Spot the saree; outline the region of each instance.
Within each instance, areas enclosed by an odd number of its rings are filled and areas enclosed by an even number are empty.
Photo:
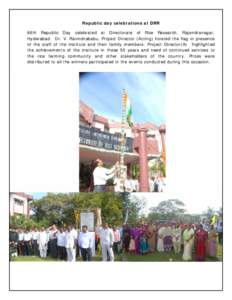
[[[193,241],[193,237],[190,239],[191,236],[195,234],[194,233],[193,229],[185,229],[183,233],[184,246],[184,250],[182,258],[185,262],[186,261],[192,260],[192,251]]]
[[[162,252],[164,251],[163,238],[163,233],[164,227],[160,227],[162,228],[159,228],[158,233],[157,250],[158,252]]]
[[[164,251],[166,252],[170,252],[172,248],[173,245],[172,240],[172,234],[171,229],[170,227],[166,227],[165,229],[164,227],[163,234],[164,238],[163,239]]]
[[[195,237],[195,252],[196,260],[199,261],[205,261],[206,257],[206,253],[207,237],[208,239],[207,233],[203,230],[199,229],[201,230],[197,230]]]
[[[155,227],[152,225],[148,225],[146,232],[147,242],[148,242],[149,252],[154,252],[155,250],[156,239],[155,234]]]
[[[217,253],[217,235],[216,231],[213,230],[209,232],[208,247],[208,255],[211,257],[216,257]]]
[[[181,229],[179,228],[173,228],[172,231],[172,238],[173,246],[175,254],[178,254],[180,252],[181,248]]]

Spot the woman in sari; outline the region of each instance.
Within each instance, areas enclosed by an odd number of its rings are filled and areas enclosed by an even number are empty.
[[[214,226],[211,226],[211,228],[208,234],[208,255],[211,257],[216,257],[217,253],[217,233],[215,229],[214,230]]]
[[[197,261],[205,261],[206,257],[207,242],[208,238],[207,232],[204,230],[202,225],[199,225],[199,226],[196,232],[195,237],[195,256]]]
[[[170,252],[172,248],[173,245],[172,240],[172,230],[170,226],[168,225],[166,225],[163,232],[164,238],[163,237],[164,251],[166,252]]]
[[[182,257],[184,261],[188,261],[192,260],[192,248],[193,244],[194,232],[190,225],[188,225],[188,227],[184,230],[183,234],[184,248],[183,257]]]
[[[158,230],[158,237],[157,246],[157,250],[158,252],[162,252],[164,251],[163,238],[163,233],[164,229],[163,225],[161,225]]]
[[[144,234],[143,232],[140,236],[139,241],[140,239],[140,254],[147,254],[148,252],[148,244],[146,236],[145,232]]]
[[[155,247],[156,239],[155,235],[156,231],[155,229],[155,225],[151,224],[150,223],[147,227],[146,231],[146,235],[149,249],[149,252],[155,252]]]
[[[179,225],[177,224],[173,226],[172,231],[172,238],[173,246],[175,254],[176,254],[180,253],[181,249],[181,229]]]

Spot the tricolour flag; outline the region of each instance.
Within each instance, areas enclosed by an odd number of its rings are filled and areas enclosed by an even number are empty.
[[[131,127],[133,126],[132,117],[132,108],[127,92],[124,91],[123,96],[123,101],[125,101],[126,109],[126,119],[129,126]]]

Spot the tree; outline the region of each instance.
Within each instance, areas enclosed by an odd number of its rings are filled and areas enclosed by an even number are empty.
[[[184,206],[185,206],[183,202],[177,199],[169,199],[171,200],[161,201],[158,205],[158,206],[150,208],[150,211],[147,218],[148,218],[148,221],[161,220],[168,220],[170,221],[178,218],[179,219],[181,215],[183,215],[185,211]]]
[[[12,215],[14,216],[10,216],[10,228],[12,229],[21,228],[28,229],[34,226],[36,226],[37,227],[38,225],[34,220],[26,216],[22,215]]]
[[[122,209],[122,199],[121,195],[114,193],[78,193],[58,194],[48,193],[48,195],[39,200],[33,201],[32,205],[32,209],[34,213],[33,219],[38,222],[45,221],[50,224],[54,223],[59,225],[70,224],[74,224],[76,220],[75,219],[75,211],[85,209],[101,208],[102,216],[102,220],[110,224],[117,225],[121,224],[123,220]]]
[[[139,198],[133,194],[134,195],[128,193],[128,197],[123,197],[123,211],[124,221],[125,219],[126,210],[128,210],[128,218],[127,223],[131,224],[135,224],[139,222],[140,216],[140,212],[144,206],[145,205],[145,201],[139,197]]]

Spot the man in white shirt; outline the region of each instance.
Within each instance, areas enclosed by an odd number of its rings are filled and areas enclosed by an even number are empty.
[[[71,262],[75,262],[76,258],[76,251],[75,236],[72,231],[72,230],[71,226],[68,226],[66,233],[65,241],[65,245],[67,254],[67,261]]]
[[[78,231],[72,224],[71,226],[71,232],[73,236],[75,244],[75,257],[79,256],[78,255],[78,248],[77,250],[78,246]]]
[[[36,227],[35,228],[31,230],[31,234],[32,238],[31,243],[32,241],[32,250],[33,256],[37,256],[39,255],[38,250],[38,244],[37,242],[39,233]]]
[[[110,228],[109,227],[107,223],[106,223],[102,226],[104,227],[99,227],[98,226],[97,231],[100,237],[101,246],[102,250],[102,259],[103,261],[107,261],[107,252],[111,261],[114,261],[114,256],[113,249],[112,249],[114,241],[114,237],[113,230]]]
[[[82,230],[79,234],[78,240],[78,244],[80,248],[81,254],[83,261],[91,261],[92,257],[92,253],[93,239],[92,235],[88,232],[88,228],[85,224],[83,227],[82,225]]]
[[[66,239],[65,237],[66,235],[64,231],[64,228],[60,228],[57,233],[57,240],[58,254],[58,258],[62,260],[66,260],[66,252],[65,245]]]
[[[43,226],[41,229],[41,230],[38,235],[38,239],[37,241],[40,253],[40,257],[42,258],[46,258],[47,254],[47,247],[49,239],[49,237]]]
[[[96,160],[97,166],[93,172],[94,188],[94,192],[104,192],[107,180],[113,178],[115,174],[116,169],[118,166],[118,161],[113,168],[109,169],[103,167],[103,163],[102,160],[98,159]]]
[[[25,256],[29,256],[30,255],[31,243],[32,236],[30,232],[26,229],[24,235],[24,250]]]

